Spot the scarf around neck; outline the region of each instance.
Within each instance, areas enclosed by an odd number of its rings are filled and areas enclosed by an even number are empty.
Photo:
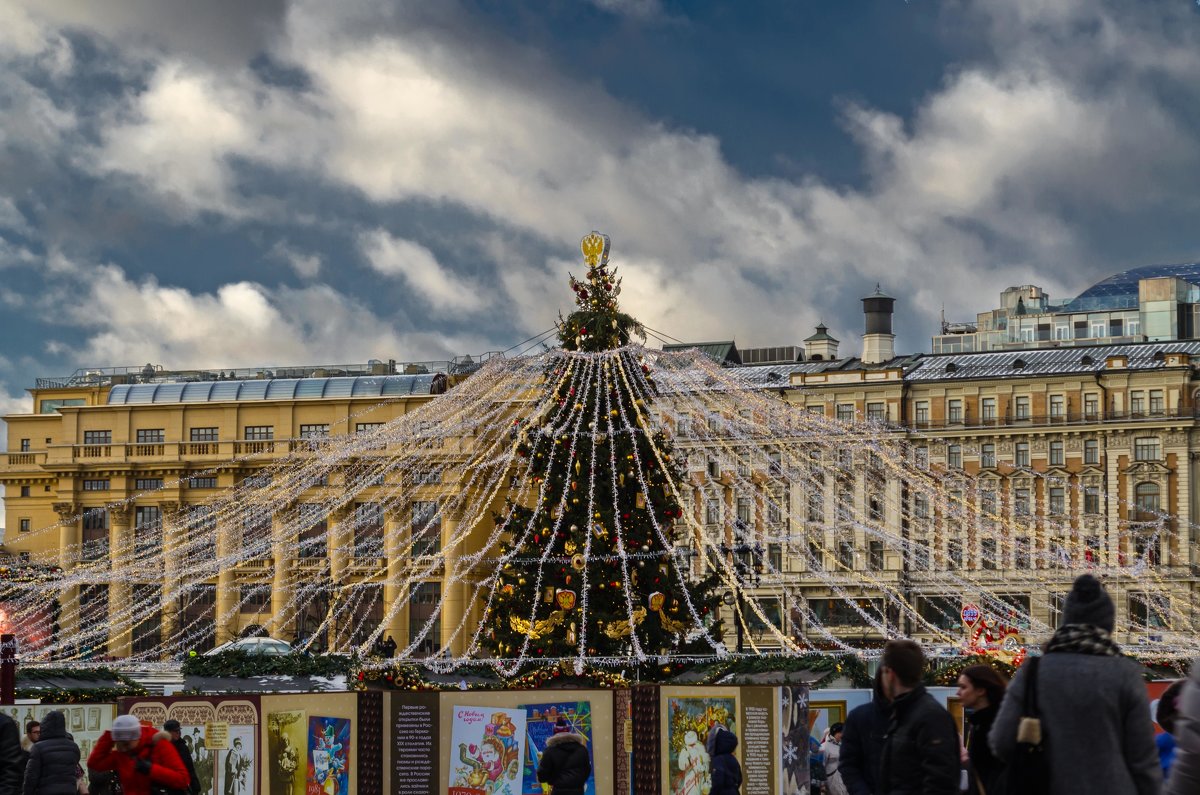
[[[1120,656],[1121,652],[1108,631],[1096,626],[1087,624],[1071,624],[1060,627],[1046,646],[1044,653],[1074,653],[1104,656]]]

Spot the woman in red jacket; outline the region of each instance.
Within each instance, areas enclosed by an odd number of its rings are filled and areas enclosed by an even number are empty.
[[[153,785],[186,792],[190,784],[190,777],[178,753],[172,745],[170,735],[151,726],[142,724],[132,715],[122,715],[115,719],[110,730],[102,735],[89,756],[87,764],[90,769],[100,771],[114,771],[119,778],[123,791],[128,795],[150,795]]]

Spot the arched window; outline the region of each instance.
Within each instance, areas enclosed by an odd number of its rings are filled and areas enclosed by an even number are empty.
[[[1158,483],[1148,482],[1138,483],[1135,489],[1135,521],[1155,521],[1159,518],[1160,508],[1160,489]]]

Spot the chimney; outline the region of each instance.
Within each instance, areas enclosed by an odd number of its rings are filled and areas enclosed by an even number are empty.
[[[894,335],[892,331],[892,321],[895,299],[883,293],[878,283],[873,294],[862,299],[864,307],[865,321],[865,331],[861,359],[864,364],[870,365],[881,364],[894,358]]]
[[[830,360],[836,360],[839,341],[828,334],[826,325],[821,323],[817,325],[815,334],[804,340],[804,358],[811,361]]]

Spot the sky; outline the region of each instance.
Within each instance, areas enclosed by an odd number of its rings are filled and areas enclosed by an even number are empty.
[[[861,349],[861,299],[878,283],[897,300],[897,350],[927,351],[943,310],[954,321],[994,307],[1006,286],[1036,283],[1059,300],[1127,267],[1200,259],[1200,8],[1195,0],[741,0],[735,3],[662,0],[392,0],[208,0],[0,0],[0,414],[28,410],[27,390],[38,376],[65,376],[80,367],[160,365],[177,368],[428,360],[500,350],[516,353],[572,306],[566,273],[582,271],[577,241],[594,228],[611,236],[613,261],[624,277],[623,306],[662,337],[691,341],[735,339],[740,347],[797,344],[823,321],[851,356]]]

